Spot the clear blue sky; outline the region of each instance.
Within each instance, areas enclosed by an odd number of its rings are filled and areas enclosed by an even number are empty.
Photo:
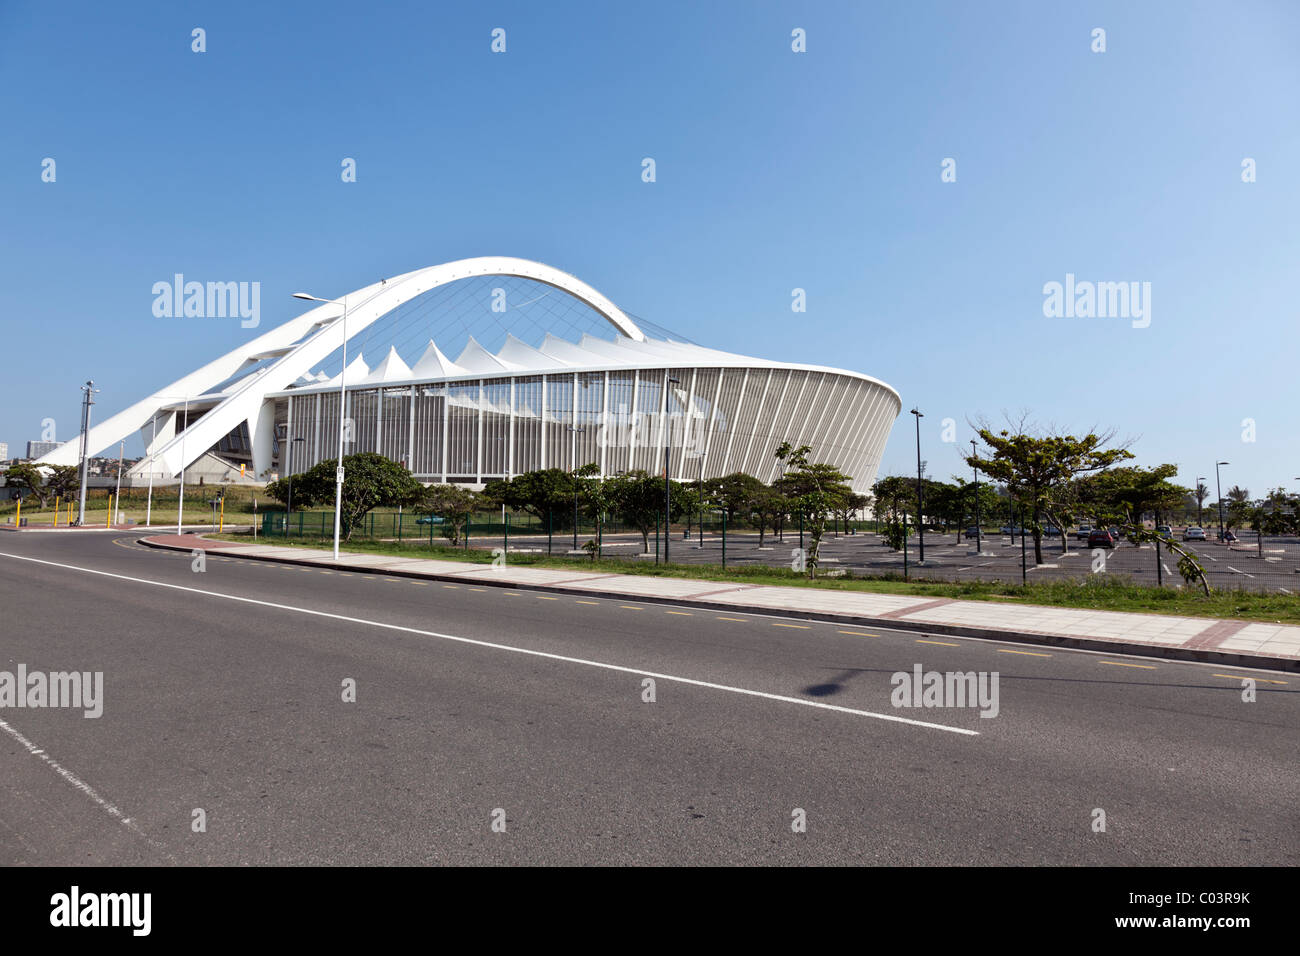
[[[52,416],[63,440],[77,432],[79,383],[96,379],[102,417],[299,311],[291,290],[334,296],[385,276],[461,257],[498,253],[542,260],[586,279],[624,307],[702,343],[758,356],[838,366],[877,375],[926,412],[923,455],[939,479],[959,470],[958,447],[940,442],[941,419],[955,418],[960,442],[972,437],[967,421],[1027,409],[1037,421],[1080,430],[1097,425],[1134,439],[1139,463],[1178,462],[1185,485],[1226,458],[1225,480],[1261,493],[1300,474],[1300,304],[1294,288],[1300,259],[1300,4],[1292,3],[439,3],[40,3],[0,1],[0,213],[4,243],[0,436],[16,455]],[[154,318],[152,284],[179,272],[192,278],[262,283],[262,328],[245,330],[235,320]],[[1152,322],[1043,317],[1043,286],[1066,277],[1152,283]],[[915,469],[913,421],[904,411],[891,436],[881,473]],[[342,158],[357,159],[357,183],[340,182]],[[807,314],[791,313],[791,289],[807,290]],[[489,51],[493,27],[507,30],[507,53]],[[957,183],[939,181],[943,158],[957,159]],[[207,30],[207,53],[191,53],[192,28]],[[657,183],[641,182],[641,159],[657,160]],[[790,51],[794,27],[807,30],[807,53]],[[1090,51],[1092,28],[1106,29],[1106,53]],[[1244,157],[1257,161],[1257,183],[1240,181]],[[57,160],[57,182],[41,182],[43,158]],[[1255,442],[1243,441],[1243,419],[1255,420]]]

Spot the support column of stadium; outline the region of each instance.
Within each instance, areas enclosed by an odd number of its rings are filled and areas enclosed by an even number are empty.
[[[338,455],[336,466],[336,494],[333,547],[333,559],[338,562],[341,522],[341,504],[344,481],[343,450],[344,440],[344,421],[346,406],[347,334],[347,295],[341,299],[342,311],[342,365],[340,373]],[[303,292],[293,293],[294,298],[315,301],[327,304],[341,304],[338,300],[323,299]]]
[[[77,526],[83,526],[85,518],[85,506],[88,472],[88,464],[87,443],[91,413],[90,408],[94,403],[93,394],[99,390],[94,388],[93,380],[89,380],[80,388],[83,392],[82,415],[82,429],[80,447],[80,455],[81,475]]]
[[[608,417],[609,391],[609,371],[604,371],[603,379],[601,421],[597,432],[599,456],[599,472],[602,477],[607,476],[607,451],[609,426]],[[598,539],[600,536],[600,527],[598,526]]]
[[[671,536],[670,524],[671,520],[670,490],[671,484],[670,452],[671,440],[671,419],[667,417],[668,397],[669,389],[665,387],[664,406],[665,415],[664,452],[664,499],[665,503],[664,516],[664,563],[669,564]],[[670,377],[666,378],[666,385],[680,385],[680,380]]]
[[[923,507],[922,464],[921,458],[919,424],[920,418],[925,416],[915,407],[909,412],[916,417],[917,477],[918,507],[919,560],[920,564],[924,565],[924,530]]]
[[[1219,527],[1219,541],[1225,541],[1223,512],[1221,486],[1220,467],[1231,463],[1223,460],[1222,462],[1216,462],[1216,484],[1217,504]]]

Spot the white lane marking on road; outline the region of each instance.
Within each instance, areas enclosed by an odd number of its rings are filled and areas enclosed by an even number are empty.
[[[152,580],[24,556],[0,552],[3,557],[141,584],[314,616],[389,630],[437,638],[463,644],[618,672],[643,676],[698,687],[864,717],[972,736],[981,735],[978,731],[841,706],[674,675],[659,673],[645,669],[574,657],[515,646],[349,616]]]
[[[1231,566],[1228,566],[1228,570],[1236,573],[1245,575],[1245,576],[1253,579],[1255,576],[1251,574],[1241,571]]]
[[[117,807],[105,799],[88,784],[56,761],[44,750],[38,747],[15,728],[4,720],[0,720],[0,727],[22,745],[30,755],[37,757],[68,783],[87,797],[108,815],[156,848],[161,849],[161,845],[151,839],[129,818]]]

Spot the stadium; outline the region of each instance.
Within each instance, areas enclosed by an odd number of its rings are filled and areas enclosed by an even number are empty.
[[[342,390],[344,454],[376,452],[406,464],[420,481],[477,485],[540,468],[574,469],[593,462],[606,477],[637,470],[663,474],[666,448],[675,480],[706,479],[743,471],[770,483],[780,475],[774,451],[783,442],[812,447],[812,459],[839,467],[859,493],[869,490],[901,401],[890,385],[858,372],[754,358],[702,346],[625,312],[587,283],[548,265],[516,258],[488,257],[456,261],[398,275],[315,306],[89,428],[86,453],[94,455],[139,431],[146,455],[125,477],[129,484],[176,482],[201,459],[225,462],[247,481],[262,481],[338,457]],[[80,435],[38,459],[42,464],[75,464],[82,444]]]

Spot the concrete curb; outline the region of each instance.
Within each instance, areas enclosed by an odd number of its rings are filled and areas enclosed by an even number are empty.
[[[642,603],[684,606],[708,610],[727,610],[821,622],[859,625],[929,634],[1014,642],[1035,646],[1050,646],[1108,653],[1285,672],[1300,673],[1300,660],[1235,652],[1119,642],[1030,632],[1023,632],[842,614],[824,611],[791,609],[615,592],[571,586],[559,586],[500,581],[483,578],[470,580],[453,574],[348,566],[347,571],[460,584],[471,583],[484,586],[601,598],[615,597]],[[213,549],[214,553],[248,560],[320,568],[322,562],[278,556],[240,554],[237,547]],[[189,553],[193,548],[151,542],[147,537],[136,542],[150,548]]]

